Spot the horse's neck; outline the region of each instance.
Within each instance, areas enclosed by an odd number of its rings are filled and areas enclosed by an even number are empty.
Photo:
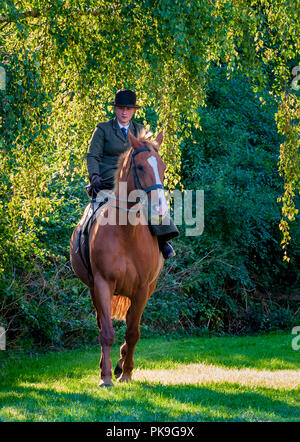
[[[122,212],[119,214],[122,218],[127,220],[126,224],[121,223],[117,224],[123,229],[126,234],[135,234],[140,224],[134,225],[129,222],[130,214],[137,216],[137,212],[139,212],[140,208],[135,207],[138,203],[134,198],[130,198],[130,194],[131,190],[128,191],[128,189],[124,187],[117,185],[115,188],[116,206],[119,207],[118,211]],[[138,216],[142,216],[141,214]]]

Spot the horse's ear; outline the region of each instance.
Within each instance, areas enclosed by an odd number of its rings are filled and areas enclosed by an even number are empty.
[[[155,140],[158,145],[159,148],[163,140],[163,132],[161,131],[156,138],[156,140]]]
[[[129,129],[128,133],[129,137],[130,145],[134,150],[138,149],[140,146],[140,144],[137,138],[133,135],[131,131]]]

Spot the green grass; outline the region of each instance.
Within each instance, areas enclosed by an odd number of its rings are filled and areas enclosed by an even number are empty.
[[[203,382],[179,383],[162,384],[150,378],[145,381],[136,381],[130,384],[116,384],[112,389],[101,389],[97,387],[98,380],[99,347],[91,347],[83,349],[49,353],[45,355],[21,356],[8,351],[0,353],[2,364],[0,383],[0,420],[5,421],[177,421],[300,421],[300,406],[299,389],[295,390],[288,383],[282,387],[272,387],[272,379],[276,380],[283,370],[289,370],[292,378],[299,367],[300,352],[292,350],[291,343],[292,335],[284,333],[278,333],[260,336],[242,337],[185,338],[171,340],[163,339],[141,339],[137,346],[135,354],[136,373],[151,369],[160,375],[159,370],[176,370],[180,377],[181,369],[191,364],[203,364],[211,366],[208,370],[221,369],[233,376],[231,382]],[[259,381],[255,384],[235,382],[235,373],[248,369],[258,375],[265,371],[269,372],[270,380],[268,386],[262,385]],[[112,353],[113,366],[118,358],[118,346],[114,345]]]

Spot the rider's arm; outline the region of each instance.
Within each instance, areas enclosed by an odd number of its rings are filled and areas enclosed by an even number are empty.
[[[103,154],[104,142],[104,133],[102,129],[98,126],[95,130],[92,136],[88,152],[86,156],[87,167],[88,171],[89,178],[91,179],[92,175],[95,174],[99,175],[99,168]]]

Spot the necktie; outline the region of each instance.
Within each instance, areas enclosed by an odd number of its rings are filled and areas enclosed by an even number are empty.
[[[121,130],[126,140],[127,134],[127,129],[124,127],[122,127]]]

